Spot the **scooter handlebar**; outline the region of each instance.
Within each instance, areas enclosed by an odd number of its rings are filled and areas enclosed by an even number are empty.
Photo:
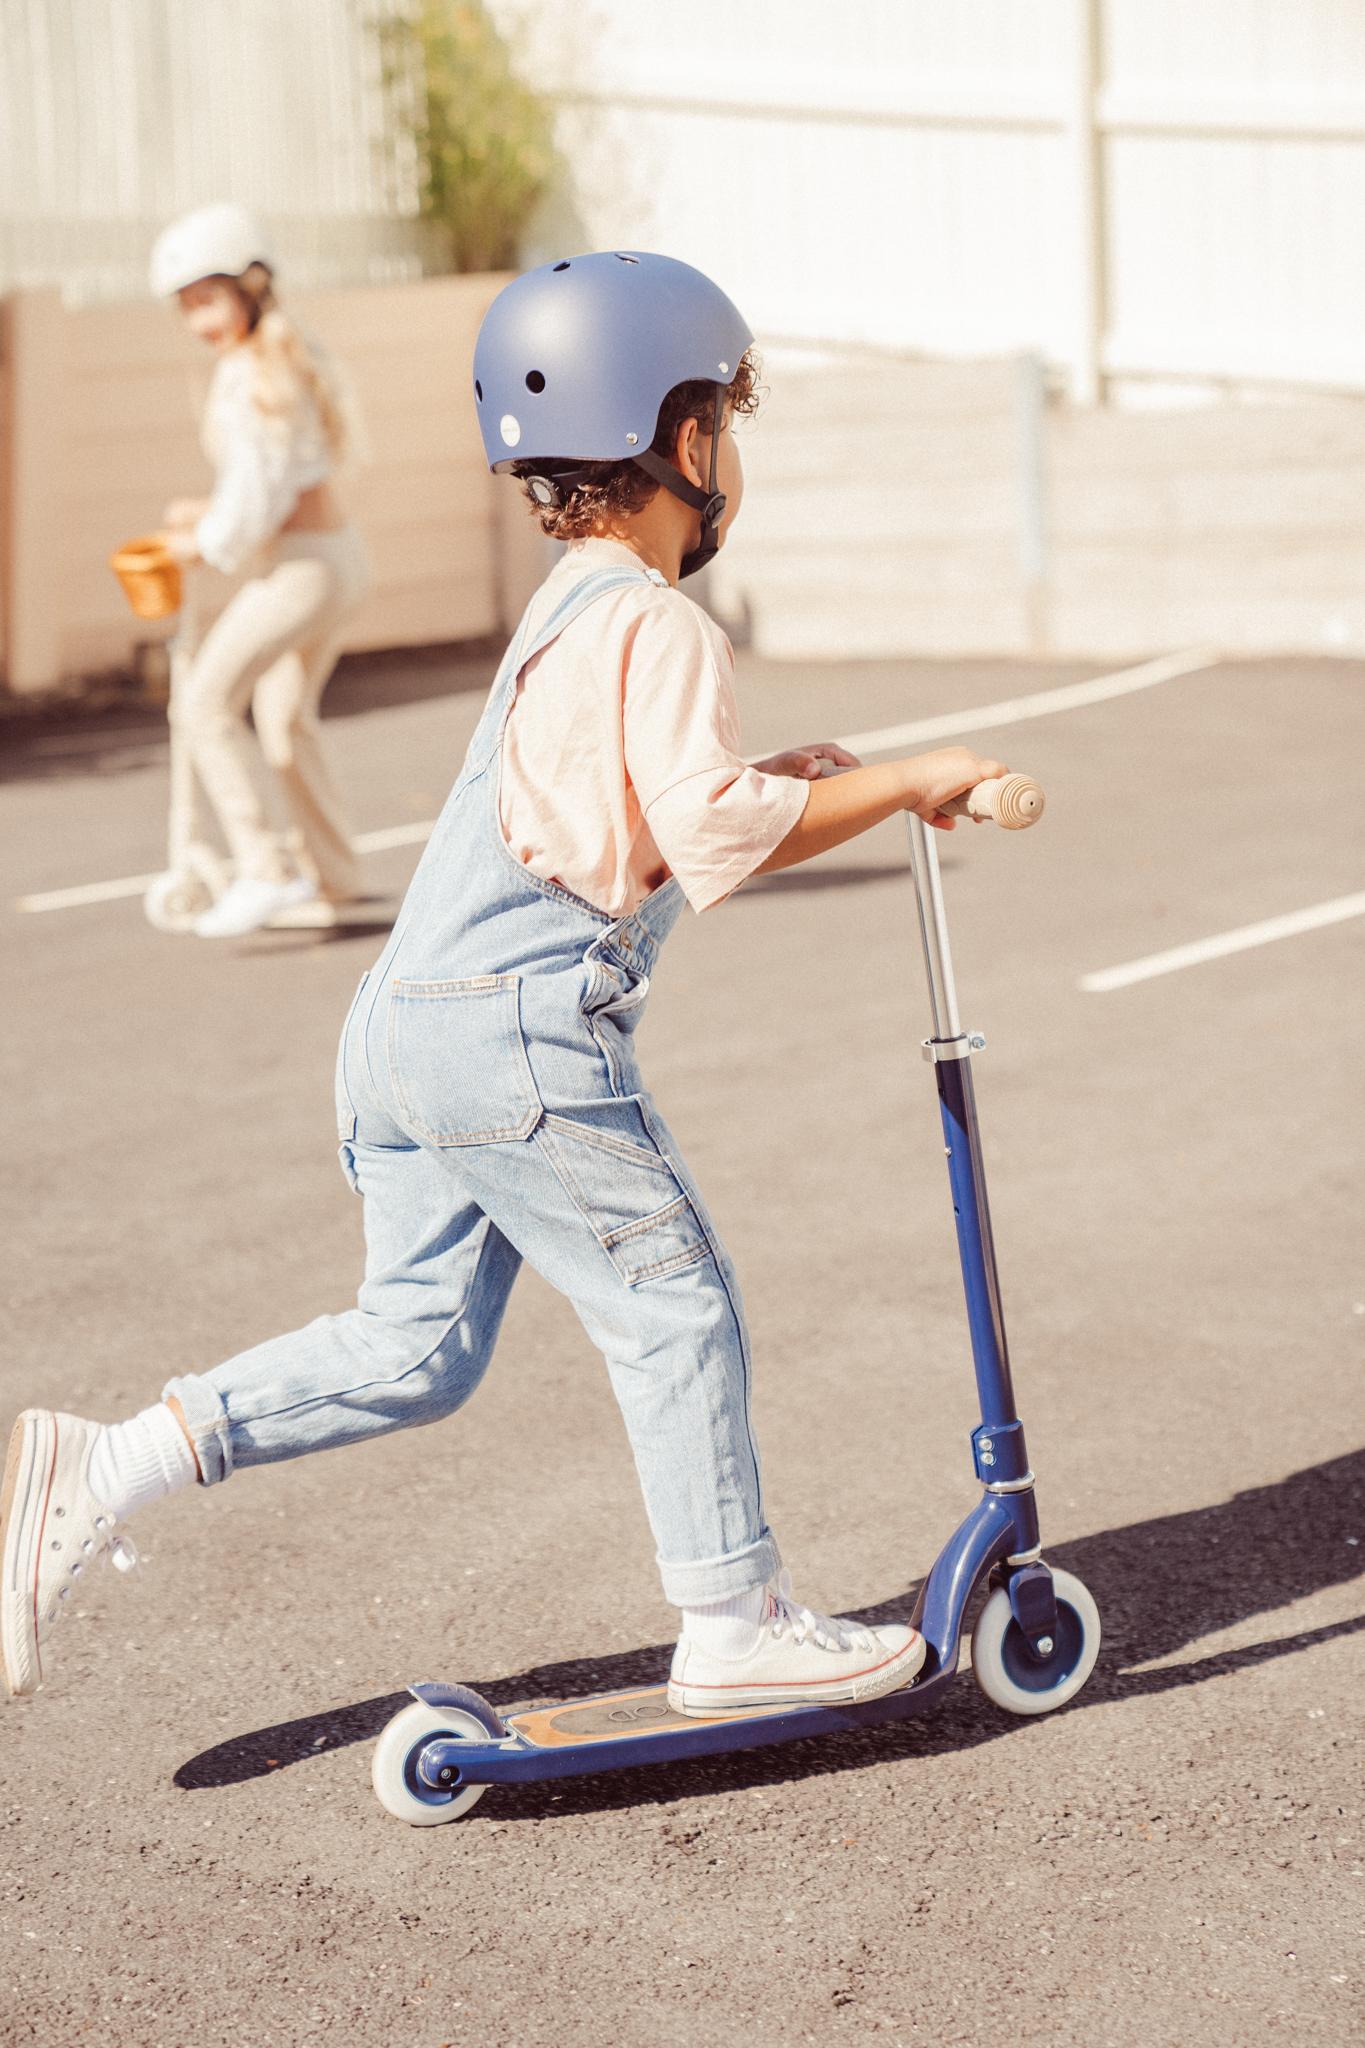
[[[941,807],[949,815],[992,821],[1007,830],[1018,830],[1033,826],[1043,814],[1046,797],[1037,782],[1022,774],[1010,774],[1006,776],[984,780],[960,797]]]

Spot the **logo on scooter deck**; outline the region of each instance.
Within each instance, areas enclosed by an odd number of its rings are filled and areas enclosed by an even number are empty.
[[[641,1693],[602,1700],[591,1700],[554,1711],[545,1716],[524,1716],[525,1723],[538,1722],[538,1727],[524,1726],[523,1717],[515,1717],[517,1725],[534,1740],[571,1741],[598,1738],[625,1737],[680,1720],[668,1707],[666,1687],[659,1687]]]
[[[554,1716],[551,1725],[557,1730],[571,1731],[578,1736],[606,1734],[626,1734],[657,1725],[671,1718],[665,1689],[659,1689],[641,1697],[608,1705],[585,1704],[578,1708],[572,1708]]]

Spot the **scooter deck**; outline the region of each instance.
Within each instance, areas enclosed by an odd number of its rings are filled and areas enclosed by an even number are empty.
[[[721,1721],[759,1719],[792,1711],[789,1705],[754,1709],[741,1716],[684,1716],[669,1709],[666,1686],[661,1685],[602,1695],[507,1716],[506,1728],[537,1748],[554,1748],[591,1742],[596,1743],[624,1740],[647,1734],[683,1732]]]
[[[483,1742],[465,1735],[433,1736],[426,1745],[422,1773],[434,1788],[439,1771],[450,1766],[466,1781],[491,1784],[564,1777],[741,1750],[803,1737],[860,1729],[909,1718],[925,1710],[954,1675],[950,1669],[935,1669],[896,1691],[857,1704],[775,1705],[737,1714],[699,1718],[670,1712],[665,1685],[630,1689],[503,1716],[503,1733]],[[426,1704],[441,1706],[441,1686],[425,1684],[409,1688]]]

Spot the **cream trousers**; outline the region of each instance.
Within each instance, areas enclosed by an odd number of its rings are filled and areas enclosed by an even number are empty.
[[[294,865],[329,897],[346,898],[359,892],[358,868],[321,746],[318,704],[336,660],[340,627],[366,590],[368,577],[363,547],[354,527],[331,532],[282,533],[263,552],[258,572],[235,593],[187,661],[173,694],[172,715],[224,833],[237,875],[261,880],[284,881]],[[244,714],[250,704],[259,746],[285,800],[291,826],[283,846],[269,823],[253,778]]]

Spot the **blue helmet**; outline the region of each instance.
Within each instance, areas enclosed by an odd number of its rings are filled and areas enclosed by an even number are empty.
[[[702,515],[699,545],[684,559],[681,572],[688,575],[714,552],[725,499],[715,489],[717,435],[712,435],[710,490],[700,491],[651,448],[663,399],[679,383],[705,379],[724,391],[754,337],[730,298],[699,271],[665,255],[620,251],[588,254],[542,266],[512,281],[494,300],[481,324],[474,355],[475,398],[486,456],[492,471],[521,469],[539,503],[556,504],[588,463],[631,460]]]

